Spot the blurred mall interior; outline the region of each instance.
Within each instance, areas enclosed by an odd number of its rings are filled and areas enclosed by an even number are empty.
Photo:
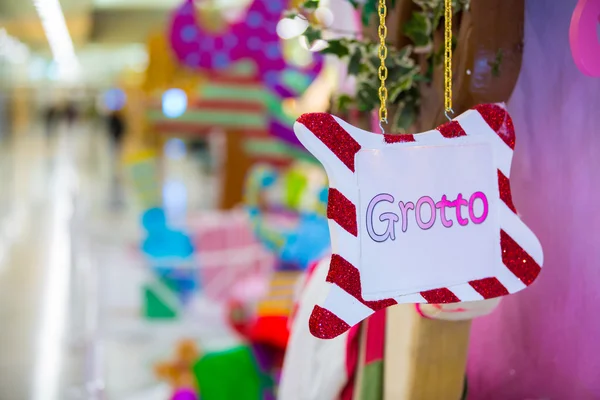
[[[319,400],[600,399],[597,303],[600,299],[600,215],[595,204],[600,192],[600,53],[600,1],[583,0],[0,0],[0,400]],[[387,87],[382,110],[380,85]]]

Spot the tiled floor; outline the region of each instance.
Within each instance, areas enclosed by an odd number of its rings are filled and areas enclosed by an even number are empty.
[[[49,141],[43,136],[35,134],[21,135],[2,145],[2,161],[0,167],[1,202],[0,226],[2,237],[0,244],[0,400],[34,399],[39,400],[67,399],[71,396],[66,389],[81,382],[81,352],[69,341],[73,338],[69,333],[76,322],[70,318],[72,305],[70,280],[72,275],[70,221],[77,176],[74,171],[74,141],[64,130],[61,135]]]
[[[64,127],[51,139],[36,133],[24,134],[0,146],[0,400],[165,400],[168,390],[155,381],[151,365],[170,356],[178,339],[191,336],[200,339],[204,349],[226,347],[236,340],[219,320],[220,310],[212,304],[199,303],[196,317],[190,321],[166,326],[144,323],[136,311],[139,301],[139,286],[145,271],[136,252],[137,214],[131,207],[123,207],[122,201],[115,201],[109,147],[102,133],[82,125],[69,130]],[[206,200],[210,184],[195,175],[191,180],[199,184],[195,186],[185,182],[189,199],[198,204]],[[188,176],[195,168],[175,168],[180,178]]]

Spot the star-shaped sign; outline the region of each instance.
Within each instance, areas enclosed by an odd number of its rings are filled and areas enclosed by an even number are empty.
[[[509,177],[515,141],[515,134],[511,118],[503,106],[494,104],[479,105],[433,131],[408,135],[382,135],[358,129],[331,115],[322,113],[304,114],[293,127],[301,143],[325,166],[330,185],[327,215],[329,220],[333,253],[327,278],[332,287],[323,305],[316,305],[310,319],[311,332],[318,338],[334,338],[379,310],[398,303],[450,303],[488,299],[515,293],[530,285],[539,274],[543,260],[542,248],[536,236],[520,219],[512,201]]]

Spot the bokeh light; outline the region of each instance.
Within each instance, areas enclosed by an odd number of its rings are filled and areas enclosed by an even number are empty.
[[[106,91],[102,97],[103,108],[109,111],[113,111],[113,112],[121,110],[125,106],[126,102],[126,96],[122,89],[116,88],[112,88]]]
[[[186,93],[180,89],[170,89],[165,91],[162,97],[162,110],[165,116],[169,118],[177,118],[184,114],[187,109],[188,101]]]
[[[276,30],[279,37],[285,40],[288,40],[299,36],[307,30],[309,24],[305,17],[297,16],[293,18],[285,18],[281,19],[277,25]]]

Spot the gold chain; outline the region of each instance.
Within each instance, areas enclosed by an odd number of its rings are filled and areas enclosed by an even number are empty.
[[[444,71],[445,94],[445,110],[446,116],[453,112],[452,107],[452,0],[445,0],[445,42],[444,65],[445,73]]]
[[[378,73],[381,84],[379,90],[380,105],[379,114],[380,123],[387,123],[387,116],[388,114],[386,105],[388,94],[385,83],[388,76],[388,71],[385,62],[388,51],[386,46],[387,28],[386,23],[387,9],[385,0],[379,0],[378,12],[379,18],[379,22],[378,33],[380,41],[378,53],[381,62]]]

